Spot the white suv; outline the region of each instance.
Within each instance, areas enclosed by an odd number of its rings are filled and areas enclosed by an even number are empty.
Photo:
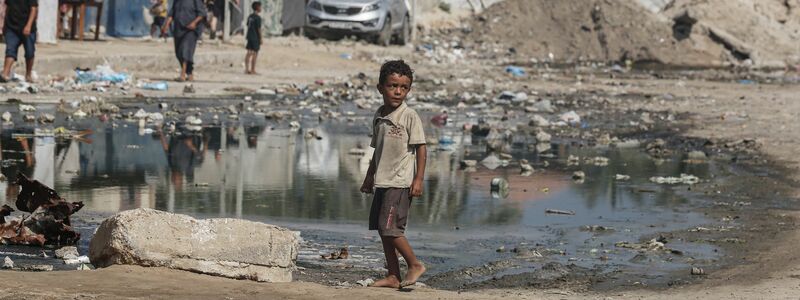
[[[393,42],[403,45],[409,42],[411,37],[410,8],[408,0],[311,0],[307,5],[307,16],[305,30],[310,37],[339,38],[350,35],[354,35],[371,40],[380,45],[386,46]]]

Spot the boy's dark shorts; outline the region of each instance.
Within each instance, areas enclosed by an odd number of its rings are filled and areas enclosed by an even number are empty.
[[[260,46],[261,44],[259,40],[256,40],[248,39],[246,45],[246,49],[258,52],[260,50]]]
[[[369,220],[369,230],[377,230],[380,236],[397,237],[402,237],[404,236],[408,218],[408,212],[411,205],[410,188],[377,188],[374,195]]]
[[[157,16],[153,18],[153,26],[157,26],[159,28],[163,27],[164,23],[165,23],[166,19],[165,17]]]
[[[29,36],[24,36],[21,32],[17,32],[13,30],[7,28],[4,30],[4,34],[6,46],[5,57],[8,58],[12,58],[16,61],[18,58],[18,50],[21,44],[25,51],[25,58],[30,59],[34,58],[35,54],[36,32],[32,32]]]

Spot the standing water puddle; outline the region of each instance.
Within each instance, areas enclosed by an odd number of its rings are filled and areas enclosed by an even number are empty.
[[[69,201],[82,201],[86,204],[75,222],[83,234],[79,250],[85,254],[91,235],[99,220],[80,219],[82,215],[109,215],[126,209],[151,208],[204,218],[226,217],[242,218],[285,226],[302,232],[301,267],[322,268],[343,263],[323,260],[318,256],[348,246],[352,257],[346,263],[378,272],[383,267],[382,252],[376,234],[366,230],[371,198],[358,192],[370,157],[368,115],[365,111],[350,120],[319,123],[311,118],[301,120],[304,130],[291,129],[288,122],[271,122],[258,115],[214,124],[210,114],[205,114],[203,128],[185,128],[179,123],[173,133],[167,124],[162,135],[156,125],[139,126],[137,121],[116,121],[82,120],[48,126],[94,130],[89,143],[43,136],[27,138],[28,148],[33,150],[31,158],[25,156],[19,133],[32,134],[34,125],[2,128],[3,174],[11,179],[18,170],[52,187]],[[475,170],[462,170],[459,163],[463,159],[483,160],[485,145],[483,138],[460,131],[458,124],[444,128],[426,128],[427,134],[435,139],[446,136],[447,145],[430,145],[424,196],[413,201],[408,236],[418,255],[428,264],[429,276],[503,260],[512,262],[501,271],[490,276],[527,272],[552,261],[589,268],[602,266],[609,271],[621,268],[634,269],[655,277],[688,267],[691,261],[715,259],[714,246],[671,241],[666,246],[674,252],[642,257],[637,250],[614,246],[621,241],[636,243],[664,232],[686,229],[714,222],[691,210],[697,204],[681,195],[687,185],[668,186],[650,183],[650,176],[679,176],[682,172],[708,179],[714,164],[684,164],[679,157],[658,162],[636,149],[581,149],[555,143],[548,158],[533,155],[524,144],[511,145],[512,160],[508,166],[491,169],[479,164]],[[509,181],[508,195],[493,195],[490,191],[491,179],[500,177]],[[517,159],[527,158],[536,170],[531,176],[520,175]],[[1,199],[12,206],[15,193],[3,181]],[[608,166],[584,164],[583,157],[608,157]],[[587,173],[584,183],[575,183],[570,176],[578,169]],[[569,154],[581,157],[581,166],[566,166]],[[574,215],[545,214],[548,209],[572,211]],[[631,176],[625,182],[614,178],[618,173]],[[486,279],[476,274],[475,281]]]

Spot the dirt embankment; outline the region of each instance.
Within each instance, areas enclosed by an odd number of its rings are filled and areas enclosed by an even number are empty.
[[[520,53],[540,61],[552,60],[564,62],[575,62],[581,60],[604,61],[652,61],[671,65],[712,67],[739,65],[776,68],[794,64],[800,52],[796,42],[800,31],[800,18],[797,1],[759,0],[720,0],[698,1],[684,0],[668,1],[662,6],[644,6],[641,1],[625,0],[563,1],[535,0],[509,0],[493,5],[470,22],[472,30],[463,37],[467,43],[495,42],[513,47]]]

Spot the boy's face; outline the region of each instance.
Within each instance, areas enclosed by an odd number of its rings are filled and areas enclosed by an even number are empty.
[[[384,100],[384,105],[395,109],[401,105],[406,98],[411,89],[411,79],[407,76],[401,75],[394,73],[389,75],[385,83],[378,85],[378,89]]]
[[[255,12],[260,13],[262,8],[261,9],[261,5],[257,5],[255,8]]]

